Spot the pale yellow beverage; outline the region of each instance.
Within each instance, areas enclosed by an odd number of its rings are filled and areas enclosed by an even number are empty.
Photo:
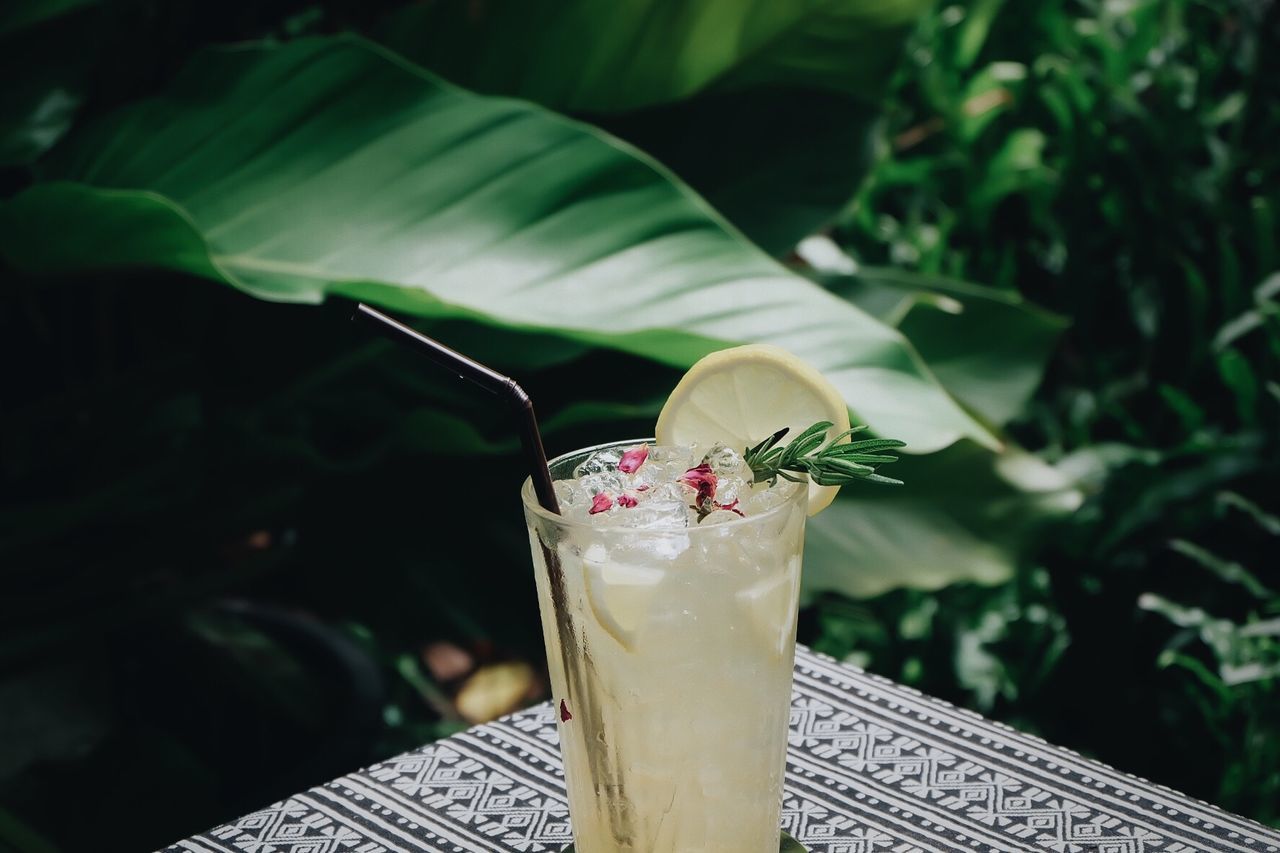
[[[668,474],[681,468],[678,452],[656,448],[647,468],[623,477],[607,470],[591,482],[612,501],[607,510],[583,510],[592,495],[574,483],[556,487],[572,507],[560,517],[539,507],[527,482],[522,494],[528,524],[577,853],[775,853],[778,843],[807,489],[781,481],[774,488],[752,487],[722,474],[720,503],[710,501],[680,517]],[[594,452],[637,447],[635,441],[581,451],[551,462],[553,478],[567,481]]]

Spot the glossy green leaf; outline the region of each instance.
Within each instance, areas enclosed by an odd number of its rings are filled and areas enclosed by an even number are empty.
[[[1076,509],[1084,498],[1069,479],[1027,452],[1011,447],[997,454],[966,441],[927,457],[904,457],[891,468],[905,485],[891,489],[854,484],[842,487],[836,502],[807,522],[803,583],[807,592],[836,591],[855,598],[868,598],[896,588],[937,589],[956,582],[991,584],[1009,581],[1037,530],[1046,522]]]
[[[934,450],[967,436],[994,446],[995,440],[944,392],[902,336],[848,303],[782,268],[746,241],[658,164],[590,129],[521,102],[479,97],[453,88],[359,39],[337,38],[202,53],[163,97],[134,105],[71,139],[46,159],[50,179],[0,205],[0,251],[17,267],[46,273],[124,266],[160,267],[217,279],[265,299],[315,304],[331,294],[361,299],[422,317],[475,319],[499,328],[534,329],[680,366],[729,343],[760,340],[784,346],[823,370],[847,398],[856,416],[882,434],[903,438],[916,453]]]
[[[897,326],[922,354],[929,366],[950,392],[991,424],[1004,425],[1022,412],[1038,385],[1068,321],[1023,299],[1017,294],[948,279],[939,276],[915,275],[898,270],[866,268],[859,276],[869,287],[912,288],[912,303]],[[951,301],[941,306],[928,297],[941,296]]]
[[[560,0],[478,5],[447,0],[437,3],[412,5],[393,13],[380,29],[386,42],[429,69],[487,93],[527,97],[552,108],[574,111],[654,156],[684,179],[751,239],[776,257],[787,254],[801,238],[825,225],[848,200],[868,167],[883,91],[891,76],[912,23],[925,6],[916,0],[843,0],[818,5],[799,2],[742,3],[735,0],[690,4],[674,0],[633,0],[620,4]]]
[[[393,14],[382,29],[385,41],[426,67],[487,93],[527,97],[553,108],[575,111],[659,159],[705,197],[738,228],[773,256],[784,256],[806,235],[826,225],[848,200],[867,169],[878,126],[881,95],[892,74],[912,24],[925,7],[917,0],[741,3],[736,0],[689,4],[674,0],[631,0],[623,4],[536,1],[478,6],[456,2],[412,5]]]
[[[903,332],[948,391],[989,423],[1002,426],[1021,413],[1037,387],[1062,332],[1068,327],[1067,319],[1034,305],[1016,293],[934,275],[881,267],[859,267],[855,276],[827,277],[826,282],[831,289]]]
[[[778,258],[789,254],[800,240],[824,227],[847,202],[869,167],[878,130],[879,108],[844,93],[797,87],[772,88],[716,94],[616,115],[591,115],[590,120],[658,159],[696,190],[757,245]]]
[[[920,0],[838,0],[816,4],[807,0],[702,0],[631,0],[605,4],[592,0],[530,0],[480,5],[456,0],[428,4],[414,4],[392,16],[382,29],[384,40],[400,52],[462,84],[485,92],[517,95],[559,108],[577,111],[617,111],[682,99],[702,91],[731,91],[762,84],[815,86],[877,101],[902,50],[903,37],[928,4]]]

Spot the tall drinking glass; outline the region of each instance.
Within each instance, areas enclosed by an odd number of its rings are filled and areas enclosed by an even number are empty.
[[[641,529],[600,526],[555,515],[539,506],[528,480],[522,492],[533,557],[577,853],[776,853],[778,840],[807,489],[794,487],[785,501],[757,515],[720,524],[674,529]],[[635,440],[583,450],[552,460],[550,467],[554,479],[570,479],[576,466],[597,450],[635,446]]]

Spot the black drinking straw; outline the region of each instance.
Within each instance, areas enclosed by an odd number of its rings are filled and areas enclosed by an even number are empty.
[[[362,303],[358,303],[351,319],[365,321],[381,334],[401,345],[408,344],[424,354],[438,365],[498,396],[506,398],[514,410],[523,448],[529,464],[536,495],[541,506],[556,515],[560,512],[532,402],[527,394],[514,379],[507,377],[392,318]]]

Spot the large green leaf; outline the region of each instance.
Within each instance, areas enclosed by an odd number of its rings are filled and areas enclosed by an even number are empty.
[[[881,267],[858,267],[855,274],[825,278],[828,287],[889,324],[897,327],[917,349],[947,390],[989,423],[1002,426],[1021,413],[1039,385],[1059,337],[1069,324],[1065,318],[1032,304],[1016,293],[935,275]]]
[[[848,201],[870,164],[879,116],[878,108],[848,94],[800,87],[772,88],[716,94],[616,115],[591,115],[592,121],[658,159],[703,196],[760,247],[776,257],[788,255],[801,239],[825,226]]]
[[[527,97],[552,108],[574,111],[654,156],[677,173],[758,245],[778,257],[791,251],[799,239],[825,225],[848,200],[866,170],[881,99],[912,23],[926,5],[918,0],[836,0],[825,2],[714,0],[692,4],[677,0],[627,0],[621,3],[555,0],[479,5],[449,1],[413,5],[393,13],[381,29],[384,41],[428,68],[486,93]]]
[[[966,441],[926,457],[904,457],[888,470],[906,484],[892,489],[853,485],[843,487],[836,502],[808,522],[803,584],[808,592],[837,591],[856,598],[871,597],[896,588],[936,589],[955,582],[998,583],[1010,580],[1032,538],[1045,522],[1078,508],[1084,497],[1069,478],[1026,452],[1010,446],[998,454]]]
[[[0,206],[0,252],[21,269],[52,272],[123,266],[158,266],[220,280],[267,299],[315,304],[331,294],[363,299],[424,317],[467,317],[505,328],[540,330],[681,366],[729,342],[764,341],[787,347],[823,370],[844,394],[858,418],[925,453],[966,436],[994,445],[996,441],[946,394],[901,335],[839,298],[780,267],[747,242],[657,163],[593,130],[521,102],[480,97],[449,86],[356,38],[300,40],[286,45],[203,52],[164,96],[130,107],[66,141],[43,164],[52,183],[39,184]]]
[[[558,108],[579,111],[618,111],[681,99],[702,91],[731,91],[762,84],[815,86],[877,101],[901,51],[905,33],[928,4],[925,0],[703,0],[694,4],[685,0],[523,0],[519,2],[479,4],[460,0],[413,5],[392,16],[383,29],[383,39],[398,50],[462,84],[486,92],[519,95]]]

